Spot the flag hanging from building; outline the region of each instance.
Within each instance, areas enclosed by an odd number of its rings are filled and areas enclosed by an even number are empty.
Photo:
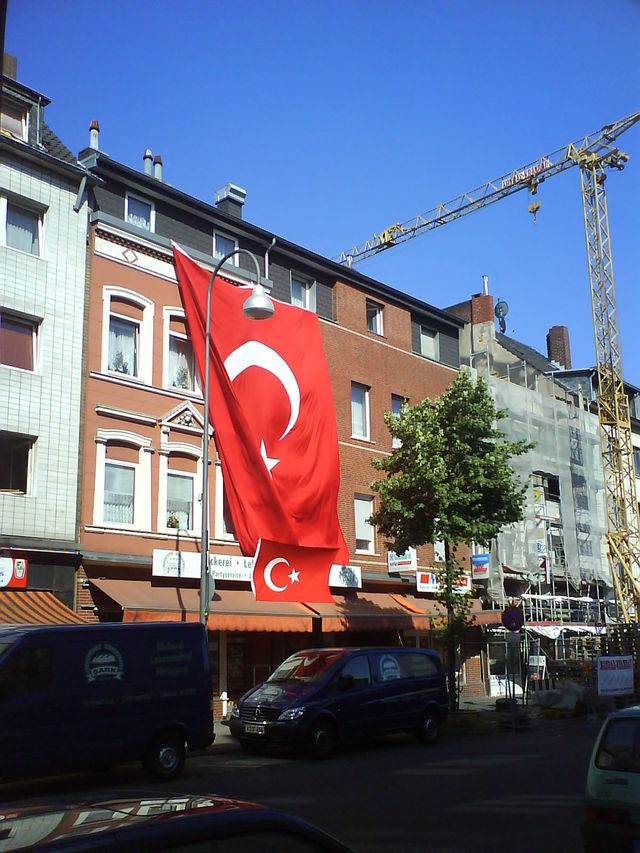
[[[317,602],[333,602],[329,587],[329,575],[332,564],[337,561],[337,549],[324,549],[301,547],[261,539],[255,556],[252,586],[256,599],[264,601]]]
[[[210,385],[209,410],[222,467],[226,497],[241,550],[247,556],[255,554],[259,539],[307,548],[336,550],[335,562],[348,563],[348,552],[338,520],[339,459],[333,401],[318,319],[314,313],[276,301],[273,318],[258,321],[245,318],[241,309],[251,289],[235,286],[217,276],[212,289],[210,343]],[[174,259],[187,323],[200,376],[204,376],[206,293],[211,274],[174,245]]]

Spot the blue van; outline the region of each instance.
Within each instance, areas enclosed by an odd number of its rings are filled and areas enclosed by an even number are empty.
[[[400,731],[411,731],[422,741],[429,744],[436,740],[448,710],[446,682],[441,660],[435,651],[415,648],[390,647],[386,648],[332,648],[303,650],[287,658],[266,681],[244,694],[234,708],[229,722],[231,734],[237,738],[245,751],[254,751],[265,745],[289,746],[307,749],[314,757],[323,758],[331,754],[338,742]]]
[[[86,769],[102,768],[139,759],[152,777],[163,780],[174,779],[182,770],[187,750],[205,749],[214,739],[209,660],[204,626],[198,623],[152,623],[0,627],[0,782]]]

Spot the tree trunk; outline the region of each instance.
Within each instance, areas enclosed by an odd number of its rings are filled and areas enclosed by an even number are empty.
[[[445,539],[446,583],[447,619],[448,672],[449,706],[450,711],[455,711],[457,707],[456,660],[456,644],[455,627],[453,603],[453,567],[451,562],[450,553],[449,542]]]

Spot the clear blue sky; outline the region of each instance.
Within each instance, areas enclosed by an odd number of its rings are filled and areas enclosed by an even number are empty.
[[[397,221],[405,221],[640,108],[640,2],[636,0],[530,0],[481,3],[473,0],[426,2],[311,2],[202,2],[198,0],[100,3],[9,0],[5,50],[18,56],[18,79],[52,98],[47,122],[75,154],[88,144],[90,119],[100,120],[100,147],[117,160],[140,170],[145,147],[163,156],[165,181],[186,192],[212,202],[215,190],[231,180],[247,189],[245,219],[330,258]],[[361,272],[443,308],[481,290],[483,273],[489,276],[490,292],[508,302],[507,332],[545,353],[546,330],[555,323],[569,326],[574,368],[595,363],[579,173],[575,168],[546,182],[537,196],[542,205],[534,228],[525,191],[360,264]],[[623,366],[626,379],[640,386],[640,123],[617,141],[631,155],[626,171],[609,175],[607,189]]]

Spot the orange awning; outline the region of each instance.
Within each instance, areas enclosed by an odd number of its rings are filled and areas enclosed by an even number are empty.
[[[322,617],[322,632],[342,632],[351,630],[368,631],[384,629],[424,629],[429,627],[427,617],[414,608],[403,603],[404,596],[369,592],[354,591],[341,595],[334,595],[335,603],[329,604],[312,603],[308,605]]]
[[[250,590],[217,590],[210,604],[207,626],[209,630],[246,631],[311,632],[314,612],[303,604],[282,602],[257,602]],[[99,579],[90,582],[123,608],[123,621],[199,621],[199,590],[165,586],[154,586],[147,581]]]
[[[21,590],[6,590],[0,590],[0,624],[6,625],[23,624],[64,624],[75,623],[86,624],[85,620],[64,604],[51,591]]]

